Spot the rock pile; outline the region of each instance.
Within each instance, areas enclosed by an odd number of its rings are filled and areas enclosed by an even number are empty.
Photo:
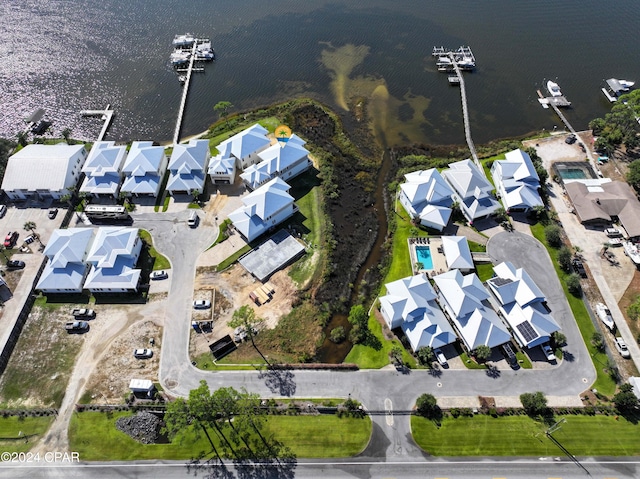
[[[117,429],[125,433],[134,439],[144,444],[153,444],[157,441],[161,429],[163,425],[163,421],[155,415],[146,411],[142,411],[133,416],[121,417],[117,419],[116,424]]]

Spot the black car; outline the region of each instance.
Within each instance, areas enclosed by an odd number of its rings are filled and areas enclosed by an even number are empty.
[[[565,139],[565,143],[570,144],[572,144],[576,142],[577,140],[576,136],[572,134]]]
[[[587,278],[587,274],[583,264],[581,260],[576,258],[572,260],[572,264],[574,271],[578,274],[583,278]]]
[[[23,261],[15,260],[8,260],[6,265],[8,269],[22,269],[25,267],[25,263]]]
[[[57,215],[58,211],[58,209],[57,208],[53,208],[48,211],[48,218],[51,219],[55,219]]]

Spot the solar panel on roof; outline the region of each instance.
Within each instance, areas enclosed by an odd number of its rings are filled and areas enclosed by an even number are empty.
[[[522,322],[516,326],[518,330],[521,334],[527,343],[528,343],[540,336],[533,328],[530,323],[526,322]]]
[[[492,278],[491,281],[494,285],[498,287],[507,284],[511,283],[512,281],[511,279],[507,278],[495,277],[497,278]]]

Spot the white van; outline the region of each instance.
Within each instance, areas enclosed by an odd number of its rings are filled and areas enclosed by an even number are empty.
[[[198,225],[199,218],[196,211],[192,210],[189,216],[187,223],[189,227],[194,228]]]

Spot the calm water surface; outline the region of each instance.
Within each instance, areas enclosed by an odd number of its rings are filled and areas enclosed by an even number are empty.
[[[466,76],[474,139],[477,143],[559,125],[553,113],[539,108],[535,92],[547,78],[556,79],[574,106],[567,115],[576,128],[584,128],[592,117],[603,115],[609,107],[599,89],[604,78],[613,77],[640,81],[640,35],[636,34],[640,2],[620,0],[613,9],[608,2],[531,0],[527,2],[497,1],[332,1],[182,0],[74,0],[2,0],[0,10],[0,136],[11,137],[24,126],[23,119],[38,107],[44,107],[56,133],[69,126],[75,137],[91,139],[100,131],[98,119],[80,119],[78,111],[113,105],[117,115],[106,138],[118,140],[147,139],[167,142],[172,136],[181,90],[168,59],[174,34],[188,32],[211,37],[219,60],[193,79],[182,136],[200,132],[217,118],[211,107],[220,100],[232,101],[237,111],[299,95],[312,95],[337,109],[350,108],[353,97],[369,98],[379,127],[390,144],[407,142],[464,143],[458,89],[449,87],[445,75],[436,72],[430,53],[434,45],[454,46],[471,45],[478,61],[478,71]]]

